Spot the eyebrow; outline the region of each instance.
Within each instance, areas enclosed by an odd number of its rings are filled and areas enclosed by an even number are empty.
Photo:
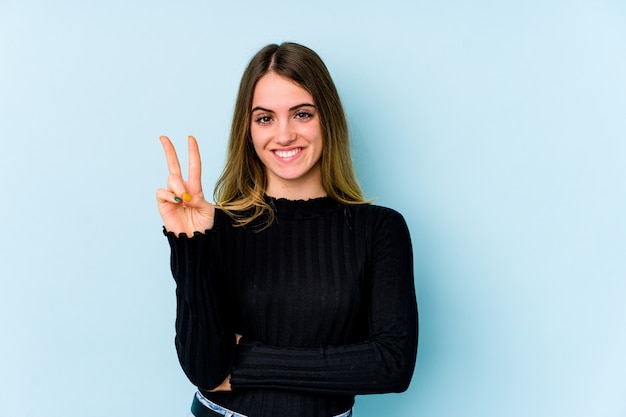
[[[315,108],[316,107],[314,104],[306,103],[302,103],[289,108],[289,111],[293,111],[303,107],[311,107]],[[251,111],[252,112],[258,111],[258,110],[270,113],[272,113],[275,111],[258,106],[253,108]]]

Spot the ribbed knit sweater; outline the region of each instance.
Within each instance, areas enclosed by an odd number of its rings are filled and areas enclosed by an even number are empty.
[[[216,210],[214,228],[190,237],[166,232],[171,248],[171,267],[177,286],[176,346],[181,366],[192,383],[211,401],[250,417],[330,417],[351,409],[356,394],[402,392],[408,387],[415,364],[418,330],[411,243],[406,223],[400,214],[388,208],[367,204],[351,206],[342,205],[327,197],[303,201],[267,198],[275,211],[275,219],[269,227],[262,229],[264,219],[244,227],[234,226],[231,218],[221,210]],[[232,392],[209,393],[230,374]],[[239,343],[235,344],[235,333],[243,335]]]

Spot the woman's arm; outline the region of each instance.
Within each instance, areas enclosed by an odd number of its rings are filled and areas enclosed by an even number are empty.
[[[160,138],[166,157],[169,172],[166,189],[159,189],[156,194],[159,211],[161,215],[171,249],[171,270],[177,285],[176,292],[177,306],[176,329],[176,348],[181,366],[192,383],[204,389],[210,389],[219,385],[230,371],[234,354],[235,336],[225,314],[224,304],[227,297],[227,292],[222,281],[211,272],[212,258],[212,228],[214,223],[215,207],[204,199],[201,182],[201,161],[197,141],[190,135],[188,139],[189,171],[188,181],[183,179],[176,151],[168,137],[162,135]]]
[[[212,273],[212,231],[208,230],[205,234],[197,233],[191,238],[182,233],[177,237],[171,232],[165,232],[171,247],[171,267],[173,276],[176,282],[176,293],[177,307],[175,344],[181,366],[190,381],[201,389],[210,390],[220,385],[231,371],[234,358],[236,339],[231,321],[228,316],[229,292],[225,282]]]

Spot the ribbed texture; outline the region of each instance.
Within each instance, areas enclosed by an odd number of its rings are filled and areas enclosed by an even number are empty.
[[[234,355],[235,341],[232,323],[228,318],[226,299],[219,295],[230,292],[224,282],[211,273],[213,261],[209,231],[207,235],[197,233],[192,239],[183,234],[178,239],[171,233],[166,232],[171,248],[171,269],[177,285],[176,291],[177,305],[176,330],[175,344],[180,362],[188,378],[197,386],[202,389],[212,388],[220,384],[231,371]],[[211,372],[205,371],[211,368]]]
[[[172,248],[172,268],[178,286],[177,346],[181,365],[193,383],[200,386],[205,396],[213,401],[250,417],[290,416],[307,417],[333,416],[350,409],[356,394],[398,392],[407,389],[413,371],[417,346],[417,319],[410,238],[403,217],[391,209],[369,205],[345,207],[327,198],[305,201],[271,200],[277,217],[270,227],[260,231],[255,225],[234,228],[224,212],[217,211],[213,230],[190,239],[169,237]],[[230,369],[233,393],[208,393],[207,381],[216,381]],[[243,335],[234,359],[231,355],[233,331]],[[205,351],[207,358],[198,358]]]

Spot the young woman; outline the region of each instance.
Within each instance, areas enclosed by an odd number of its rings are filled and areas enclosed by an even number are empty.
[[[171,268],[177,287],[176,347],[181,365],[191,382],[199,388],[191,407],[193,416],[304,417],[350,416],[356,394],[406,391],[413,373],[417,348],[417,318],[411,242],[405,221],[398,212],[365,202],[352,168],[346,120],[336,88],[323,62],[315,52],[296,43],[266,46],[254,56],[243,75],[234,112],[226,165],[215,189],[215,205],[206,201],[201,184],[201,161],[196,139],[189,137],[189,178],[183,179],[175,150],[168,137],[161,137],[170,173],[166,189],[157,190],[157,201],[171,249]]]

